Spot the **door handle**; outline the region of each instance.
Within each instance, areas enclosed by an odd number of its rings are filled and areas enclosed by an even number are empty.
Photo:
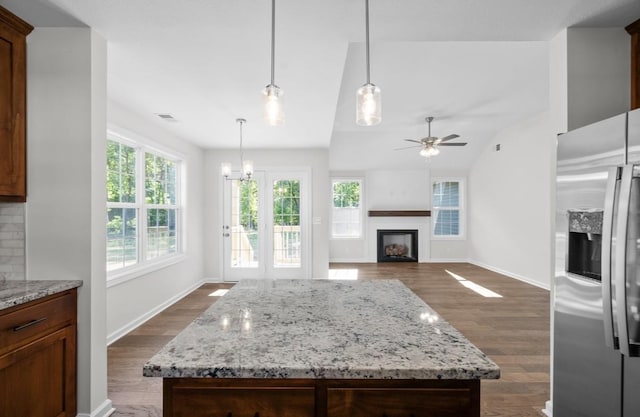
[[[229,237],[231,235],[228,233],[223,233],[224,238],[225,237]]]
[[[626,356],[630,355],[628,326],[627,317],[627,293],[626,284],[627,252],[627,246],[629,211],[631,198],[631,190],[634,166],[631,164],[625,166],[622,173],[616,230],[615,279],[616,304],[619,342],[620,352]]]
[[[621,173],[621,167],[609,168],[605,197],[605,201],[603,218],[601,258],[602,271],[601,272],[602,280],[603,314],[605,342],[607,346],[614,349],[618,349],[618,342],[616,333],[614,329],[611,283],[612,275],[612,256],[613,218],[614,210],[618,207],[615,203],[616,189]]]

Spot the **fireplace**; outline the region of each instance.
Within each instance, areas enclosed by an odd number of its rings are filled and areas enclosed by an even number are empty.
[[[377,230],[377,262],[418,262],[418,230]]]

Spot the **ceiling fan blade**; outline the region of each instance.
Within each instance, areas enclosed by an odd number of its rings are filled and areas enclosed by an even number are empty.
[[[446,136],[440,139],[440,143],[444,142],[460,137],[460,136],[456,134],[453,134]]]
[[[437,146],[464,146],[468,143],[442,143]]]
[[[398,150],[402,150],[416,148],[423,146],[421,145],[414,145],[412,146],[405,147],[392,149],[395,151]]]
[[[408,139],[403,139],[406,141],[417,143],[422,144],[422,142],[418,140]]]

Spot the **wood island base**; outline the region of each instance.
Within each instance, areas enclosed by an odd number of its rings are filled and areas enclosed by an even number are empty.
[[[240,378],[236,379],[222,378],[163,378],[163,417],[480,417],[480,380],[423,380],[361,379],[264,379]]]

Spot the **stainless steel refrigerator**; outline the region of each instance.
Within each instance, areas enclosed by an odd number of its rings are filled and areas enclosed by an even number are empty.
[[[614,117],[558,136],[556,195],[556,257],[554,289],[553,417],[640,417],[640,299],[640,109]]]

